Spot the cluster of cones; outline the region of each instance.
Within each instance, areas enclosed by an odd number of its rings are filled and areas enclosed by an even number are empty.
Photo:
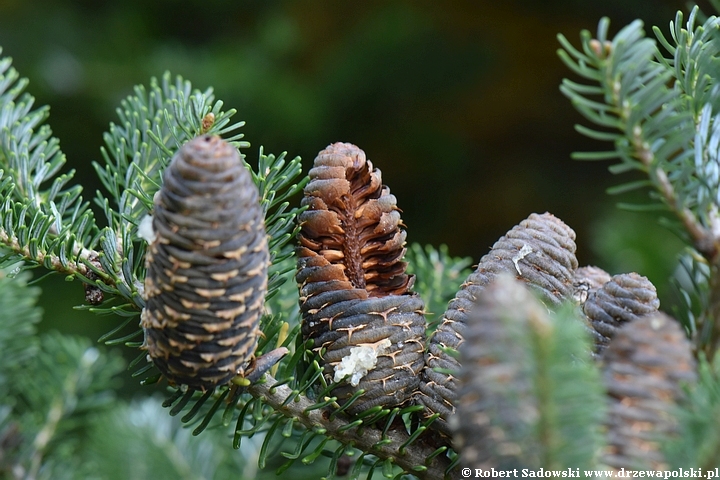
[[[597,267],[577,267],[575,232],[552,214],[532,214],[500,238],[465,281],[435,330],[428,337],[423,300],[412,291],[414,277],[405,273],[405,233],[396,200],[362,150],[351,144],[335,143],[319,153],[309,174],[300,221],[297,280],[299,285],[303,340],[319,353],[327,381],[339,383],[332,394],[354,415],[375,407],[391,408],[411,404],[422,405],[438,442],[452,444],[471,468],[513,466],[525,455],[491,416],[532,417],[527,376],[519,371],[519,360],[528,354],[510,340],[514,332],[547,324],[552,308],[573,303],[593,342],[588,356],[598,363],[609,402],[603,463],[613,468],[662,468],[664,464],[656,439],[674,430],[672,408],[682,397],[682,384],[695,379],[695,367],[690,344],[678,323],[658,311],[656,289],[648,279],[635,273],[611,276]],[[228,383],[234,376],[246,374],[257,344],[267,282],[268,250],[258,192],[234,148],[217,137],[202,136],[181,148],[165,173],[163,186],[155,199],[153,227],[149,240],[142,324],[149,356],[170,381],[201,390]],[[498,388],[518,393],[512,405],[499,405]]]
[[[303,202],[308,208],[300,217],[298,272],[303,336],[321,356],[327,379],[341,383],[334,393],[342,403],[363,388],[364,394],[352,402],[349,413],[358,413],[374,406],[424,405],[424,416],[439,415],[431,425],[438,437],[458,448],[469,467],[514,465],[524,453],[503,445],[503,433],[489,427],[488,415],[493,411],[493,390],[499,385],[516,389],[521,397],[524,387],[513,384],[513,364],[504,364],[514,356],[492,354],[509,330],[548,316],[550,309],[566,303],[574,304],[593,341],[590,356],[598,363],[610,404],[606,422],[606,447],[601,456],[603,463],[613,468],[663,467],[663,459],[655,440],[673,430],[672,407],[682,398],[682,383],[694,381],[695,367],[690,344],[678,323],[658,311],[659,303],[654,285],[646,278],[633,272],[612,276],[597,267],[578,267],[574,231],[552,214],[532,214],[500,238],[467,279],[449,306],[436,330],[427,339],[423,302],[411,290],[414,279],[404,273],[405,233],[394,196],[381,182],[381,175],[358,147],[338,142],[321,151],[314,163]],[[506,411],[508,415],[522,416],[522,411]]]

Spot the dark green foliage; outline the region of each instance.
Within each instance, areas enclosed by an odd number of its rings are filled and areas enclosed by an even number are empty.
[[[27,286],[29,274],[9,274],[8,270],[0,270],[0,318],[2,318],[2,328],[0,328],[0,364],[2,368],[0,372],[0,389],[10,388],[7,381],[8,375],[37,354],[39,347],[35,335],[36,325],[40,320],[42,312],[36,305],[40,292],[40,288]]]
[[[167,416],[158,398],[151,397],[142,401],[118,406],[112,411],[97,417],[93,424],[90,452],[96,475],[109,480],[189,479],[258,478],[272,478],[272,471],[264,477],[253,477],[257,469],[252,460],[253,446],[256,450],[258,445],[252,445],[246,451],[247,458],[230,448],[223,448],[227,443],[227,430],[214,429],[199,437],[192,436],[191,430],[184,428],[179,418]]]
[[[23,369],[38,353],[40,347],[36,332],[36,325],[39,321],[42,313],[36,304],[40,291],[38,287],[27,287],[28,274],[24,273],[13,278],[7,275],[7,271],[0,271],[0,364],[2,368],[0,375],[0,475],[11,471],[23,446],[27,441],[20,422],[13,411],[21,407],[13,390],[13,385],[18,375],[22,375]]]

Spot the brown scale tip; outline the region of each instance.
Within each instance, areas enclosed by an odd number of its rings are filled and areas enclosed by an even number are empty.
[[[412,285],[413,277],[405,273],[407,264],[401,261],[405,253],[405,243],[406,235],[396,202],[388,187],[383,185],[380,170],[374,168],[361,149],[349,143],[334,143],[318,154],[309,173],[310,181],[305,188],[305,196],[301,204],[309,208],[300,215],[299,256],[322,255],[329,263],[340,266],[344,274],[344,279],[355,288],[366,290],[370,296],[399,295],[406,293]]]
[[[675,434],[677,424],[673,413],[677,404],[684,396],[682,384],[694,382],[696,378],[696,367],[692,352],[692,346],[678,322],[661,312],[656,312],[626,324],[618,330],[603,356],[603,376],[610,402],[607,418],[607,447],[602,453],[603,463],[617,469],[649,468],[655,470],[662,470],[668,468],[659,447],[659,441]]]

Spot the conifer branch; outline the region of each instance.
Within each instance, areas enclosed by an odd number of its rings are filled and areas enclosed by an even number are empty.
[[[584,85],[568,80],[563,81],[561,90],[584,116],[600,129],[577,126],[578,131],[594,139],[614,142],[614,151],[608,152],[574,154],[577,159],[593,160],[617,158],[621,161],[609,169],[614,173],[637,170],[648,176],[647,181],[633,182],[610,189],[617,193],[648,186],[655,190],[650,195],[679,220],[678,232],[710,265],[709,300],[701,316],[697,344],[711,358],[720,345],[720,197],[720,159],[717,146],[720,139],[720,122],[717,56],[720,51],[719,18],[712,16],[699,23],[699,9],[695,7],[684,23],[681,11],[671,23],[671,38],[666,38],[658,28],[653,29],[659,42],[670,55],[667,59],[654,40],[646,38],[640,20],[625,27],[612,39],[608,38],[609,19],[601,20],[595,38],[585,30],[581,35],[582,49],[575,49],[564,37],[558,36],[563,49],[558,52],[562,60],[575,72],[593,84]]]
[[[452,471],[446,478],[446,472],[450,465],[449,459],[443,455],[435,455],[437,448],[418,441],[406,449],[402,447],[410,440],[409,434],[403,429],[391,429],[385,435],[377,428],[348,428],[352,420],[339,415],[330,418],[332,410],[326,409],[307,410],[316,403],[303,395],[298,394],[286,385],[275,386],[278,382],[267,373],[263,380],[247,388],[252,397],[260,398],[268,405],[286,417],[294,418],[309,430],[322,428],[326,435],[345,444],[385,459],[389,459],[404,470],[413,474],[422,479],[435,480],[460,478],[457,471]],[[286,401],[294,396],[292,401]]]
[[[563,48],[558,52],[562,60],[579,75],[596,83],[598,87],[578,84],[569,80],[563,82],[561,90],[588,119],[604,130],[595,130],[578,126],[580,132],[592,138],[614,142],[616,151],[599,154],[579,153],[575,158],[588,160],[618,157],[621,163],[610,168],[615,173],[635,169],[645,173],[665,206],[678,218],[694,247],[712,263],[716,260],[720,238],[711,227],[718,200],[705,194],[705,188],[716,184],[717,180],[709,178],[693,160],[693,154],[712,155],[707,151],[711,142],[696,134],[696,129],[707,128],[711,120],[700,113],[706,103],[713,100],[712,96],[703,90],[707,80],[703,75],[717,48],[717,39],[708,33],[717,27],[718,20],[712,16],[702,26],[694,26],[697,13],[695,8],[683,29],[681,13],[676,19],[673,38],[677,45],[672,45],[656,30],[660,40],[674,56],[669,59],[664,58],[653,40],[645,38],[640,20],[623,28],[612,40],[607,37],[609,22],[606,18],[601,21],[595,39],[586,30],[582,34],[582,51],[575,49],[564,37],[558,36]],[[636,182],[615,189],[625,191],[644,186],[645,182]],[[701,56],[688,57],[688,51],[702,52]],[[604,96],[601,102],[593,99],[598,95]],[[609,133],[607,128],[620,133]]]
[[[68,261],[63,262],[58,255],[40,251],[34,252],[26,245],[21,245],[16,236],[10,234],[4,229],[0,228],[0,244],[2,244],[3,248],[15,254],[14,260],[23,259],[33,261],[34,263],[41,264],[47,268],[56,272],[70,275],[79,274],[83,276],[88,276],[89,269],[86,264],[82,262],[83,259],[87,259],[98,255],[97,251],[90,249],[84,249],[80,257],[81,261]],[[106,276],[105,279],[112,285],[112,280]]]
[[[42,123],[48,118],[48,107],[33,109],[34,98],[23,91],[29,82],[20,78],[9,57],[0,57],[0,220],[0,244],[11,253],[0,258],[0,266],[11,265],[21,259],[30,263],[25,268],[39,264],[50,270],[86,276],[88,270],[84,264],[99,240],[99,231],[88,203],[81,198],[82,187],[78,185],[67,186],[75,171],[60,174],[66,159],[49,127]]]
[[[667,174],[661,167],[657,167],[658,163],[652,150],[648,146],[648,139],[644,138],[641,129],[636,129],[633,134],[632,144],[635,152],[634,156],[641,161],[646,168],[657,187],[669,209],[679,218],[686,231],[690,234],[693,244],[698,251],[711,261],[716,257],[718,250],[712,231],[701,224],[693,211],[681,202],[676,191]]]

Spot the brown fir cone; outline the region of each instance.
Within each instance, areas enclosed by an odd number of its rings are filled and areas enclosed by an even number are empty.
[[[299,216],[300,225],[297,280],[300,290],[300,305],[303,318],[301,331],[305,341],[311,340],[315,351],[325,350],[321,359],[327,381],[343,381],[333,392],[341,403],[361,388],[366,392],[349,407],[350,412],[360,412],[377,405],[392,407],[405,403],[417,388],[422,367],[425,324],[423,301],[409,291],[415,278],[405,273],[407,264],[401,261],[405,253],[405,233],[395,198],[382,183],[381,174],[355,145],[336,142],[319,153],[309,174],[310,178],[302,204],[309,208]]]
[[[658,311],[659,303],[655,287],[647,278],[636,273],[614,275],[612,279],[590,294],[582,307],[590,325],[596,353],[601,354],[610,342],[618,328],[624,324],[633,321],[639,317]]]
[[[267,286],[268,248],[258,191],[234,147],[216,136],[201,136],[185,144],[177,153],[163,174],[163,186],[155,197],[153,224],[155,238],[150,241],[146,258],[147,274],[145,281],[146,307],[143,311],[141,321],[145,334],[145,347],[153,361],[170,382],[203,390],[227,383],[238,374],[242,375],[254,354],[259,334],[259,321],[262,313]]]
[[[547,310],[531,293],[524,284],[506,274],[501,274],[481,292],[473,309],[469,311],[469,320],[465,333],[465,340],[460,347],[462,367],[460,371],[456,414],[450,420],[454,447],[460,451],[463,465],[470,468],[496,469],[509,469],[532,466],[535,461],[524,441],[532,436],[530,430],[537,416],[533,390],[533,373],[529,370],[531,349],[525,332],[531,328],[550,328]]]
[[[672,414],[676,404],[683,396],[682,384],[696,381],[696,367],[692,352],[692,347],[682,328],[675,320],[659,311],[626,324],[618,330],[603,355],[603,375],[610,401],[607,419],[607,447],[602,457],[604,463],[612,468],[665,470],[667,466],[659,449],[658,440],[666,438],[675,432],[676,421]]]
[[[525,282],[535,290],[547,304],[554,305],[573,295],[573,274],[577,266],[575,232],[551,213],[544,214],[532,214],[498,240],[489,253],[482,257],[476,270],[466,279],[457,295],[450,303],[438,328],[430,338],[420,388],[416,401],[426,407],[425,416],[440,413],[440,418],[431,424],[434,428],[447,435],[449,431],[447,420],[454,411],[457,386],[456,377],[446,371],[459,371],[460,367],[457,359],[447,353],[447,349],[457,349],[462,342],[469,310],[482,291],[498,274],[508,273]]]

